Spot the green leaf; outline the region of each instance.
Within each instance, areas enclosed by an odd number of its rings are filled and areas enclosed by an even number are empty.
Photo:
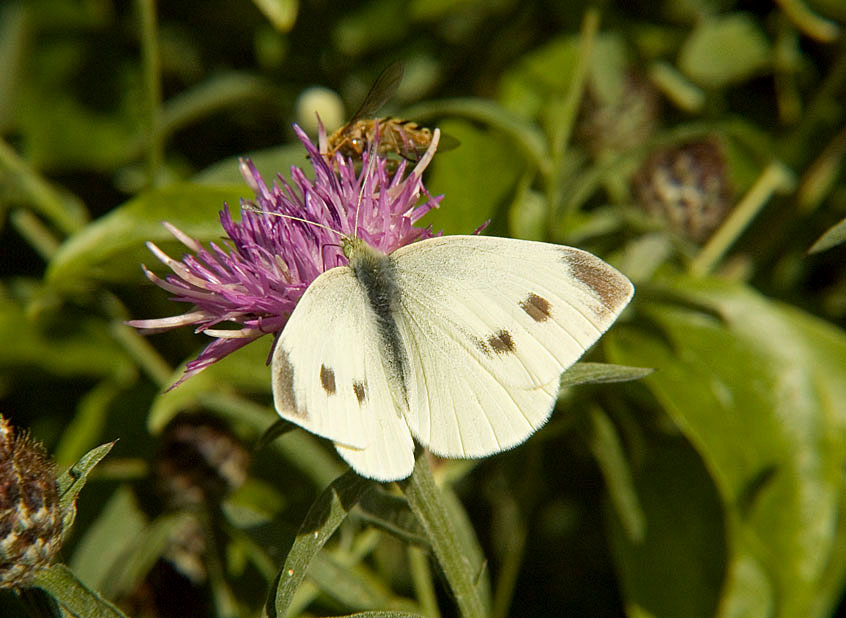
[[[443,130],[461,141],[461,146],[455,150],[437,155],[431,166],[426,188],[434,195],[445,194],[446,198],[439,209],[432,211],[422,220],[422,224],[432,224],[435,230],[443,229],[448,233],[469,234],[496,214],[499,209],[506,206],[510,194],[514,191],[524,168],[523,162],[514,156],[514,146],[501,135],[479,129],[465,121],[449,120],[440,124]]]
[[[588,434],[589,445],[604,477],[611,505],[615,509],[618,520],[629,539],[634,542],[640,542],[644,539],[646,525],[645,517],[634,486],[630,467],[625,455],[621,439],[612,422],[602,409],[593,405],[589,411],[590,430]]]
[[[63,529],[68,530],[72,524],[76,514],[76,500],[79,493],[84,486],[88,476],[96,465],[107,455],[116,443],[114,442],[104,444],[90,451],[66,471],[57,478],[57,485],[60,502],[60,507],[63,513]]]
[[[299,5],[298,0],[253,0],[254,3],[271,23],[278,32],[286,32],[290,31],[296,21]]]
[[[679,68],[697,83],[706,87],[718,88],[742,81],[761,73],[769,66],[771,53],[769,43],[756,20],[745,14],[737,13],[704,20],[692,33],[680,50],[678,62]]]
[[[77,378],[109,378],[122,375],[131,370],[132,362],[109,334],[101,319],[73,315],[65,319],[63,314],[47,316],[33,316],[26,308],[13,299],[8,299],[0,295],[0,340],[4,341],[0,349],[0,367],[5,371],[20,371],[35,367],[60,377]]]
[[[812,246],[807,253],[816,253],[825,251],[835,246],[846,242],[846,217],[839,222],[827,230]]]
[[[544,135],[536,125],[512,113],[493,101],[477,98],[458,98],[419,103],[405,110],[406,117],[422,120],[445,117],[465,120],[475,124],[481,124],[493,130],[495,134],[500,133],[508,138],[507,144],[513,160],[515,154],[520,154],[521,158],[531,162],[532,167],[545,170],[549,167],[548,154]],[[460,159],[478,157],[479,151],[467,148],[462,140],[462,145],[454,150],[436,156],[433,165],[437,166],[439,160],[447,166]],[[458,135],[454,134],[450,123],[441,123],[441,128],[449,135],[460,140]],[[464,122],[460,126],[468,126]],[[434,195],[439,191],[433,190]]]
[[[642,303],[640,308],[654,322],[662,336],[626,328],[615,329],[606,340],[609,356],[617,362],[655,366],[659,370],[642,381],[701,455],[721,495],[731,526],[729,554],[732,561],[752,562],[766,577],[781,616],[810,615],[831,564],[830,557],[843,540],[834,537],[842,482],[842,464],[846,450],[846,383],[843,361],[846,356],[846,336],[843,331],[791,307],[775,303],[738,284],[706,280],[679,279],[671,288],[678,297],[712,311],[708,314],[675,305]],[[742,606],[753,601],[727,597],[722,602]],[[741,586],[727,587],[732,594],[748,594]]]
[[[141,280],[140,264],[146,263],[159,272],[163,272],[156,259],[145,247],[145,241],[152,241],[168,254],[177,259],[188,250],[161,224],[167,220],[188,235],[202,242],[218,241],[223,234],[218,215],[226,201],[237,211],[240,197],[249,193],[247,186],[209,186],[184,183],[145,192],[87,226],[64,242],[47,268],[47,281],[61,290],[75,287],[93,279],[113,282]]]
[[[303,169],[307,177],[313,177],[313,171],[306,154],[305,148],[298,140],[296,142],[272,148],[257,151],[253,151],[241,156],[228,158],[218,161],[197,174],[192,178],[193,182],[215,186],[236,185],[244,183],[240,170],[240,159],[245,158],[249,159],[261,174],[266,184],[272,185],[278,173],[288,178],[291,165]]]
[[[161,394],[154,400],[147,422],[150,431],[155,434],[161,431],[175,416],[181,412],[205,406],[209,400],[230,395],[236,390],[243,392],[268,393],[270,389],[270,371],[267,365],[268,347],[273,341],[268,337],[259,341],[255,341],[232,353],[175,387]],[[236,414],[242,422],[247,422],[261,434],[269,423],[278,418],[269,408],[253,403],[247,411],[241,407]],[[169,386],[177,383],[184,375],[184,364],[175,370],[167,382]],[[218,412],[225,409],[221,406],[217,406]]]
[[[726,530],[719,496],[707,471],[694,451],[681,440],[669,441],[665,440],[648,451],[648,456],[636,473],[634,484],[645,532],[643,537],[633,536],[626,521],[618,518],[621,513],[618,508],[607,511],[612,551],[617,563],[629,615],[659,618],[691,618],[716,615],[726,568]],[[668,585],[668,582],[683,582],[683,586]]]
[[[360,502],[360,511],[362,516],[367,522],[407,543],[421,546],[428,547],[429,541],[420,523],[411,511],[407,502],[404,498],[391,494],[379,488],[374,488],[374,490],[366,494]]]
[[[290,421],[280,418],[264,431],[255,445],[255,450],[262,450],[279,437],[291,431],[295,430],[298,426]]]
[[[70,564],[73,571],[87,584],[102,591],[112,576],[115,568],[133,545],[147,523],[147,519],[140,509],[133,491],[127,487],[121,487],[116,490],[98,514],[97,518],[87,529],[75,548]]]
[[[60,441],[55,450],[54,456],[59,466],[69,465],[76,460],[99,439],[108,419],[109,413],[113,404],[124,389],[113,380],[104,380],[99,383],[79,400],[76,413],[73,418],[65,427]]]
[[[52,596],[70,613],[81,618],[126,618],[123,613],[96,592],[88,588],[77,579],[71,570],[61,564],[55,564],[37,572],[33,584],[46,591]]]
[[[309,571],[309,577],[318,587],[325,594],[344,606],[353,609],[369,609],[388,606],[396,606],[400,604],[411,605],[409,601],[393,595],[385,582],[362,568],[353,568],[330,555],[326,553],[317,553]]]
[[[113,563],[111,571],[102,586],[102,592],[112,598],[118,598],[127,594],[139,586],[155,563],[164,555],[175,539],[184,538],[192,534],[199,523],[196,515],[189,512],[172,512],[159,516],[148,524],[144,529],[132,537],[132,543],[119,560]]]
[[[271,618],[285,616],[297,589],[304,579],[316,555],[366,492],[372,488],[374,482],[362,478],[351,470],[335,480],[319,497],[310,509],[296,537],[283,566],[277,577],[275,591],[269,596],[266,608],[267,613]]]
[[[598,384],[624,382],[640,379],[652,373],[655,369],[640,367],[630,367],[605,363],[585,362],[578,362],[565,371],[561,378],[561,389],[582,384],[594,383]]]
[[[425,618],[422,614],[400,611],[366,611],[352,614],[347,614],[339,618]]]

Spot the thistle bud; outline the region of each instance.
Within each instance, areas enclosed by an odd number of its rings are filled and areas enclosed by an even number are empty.
[[[698,243],[705,241],[725,218],[731,207],[733,192],[728,178],[725,159],[722,149],[716,139],[707,138],[660,150],[649,157],[634,177],[634,192],[639,205],[649,214],[666,222],[669,228],[676,233]]]
[[[212,416],[194,414],[176,418],[164,431],[156,468],[160,488],[168,505],[175,508],[195,505],[215,503],[239,487],[246,479],[249,462],[249,452],[240,440],[219,420]]]
[[[577,135],[587,148],[593,158],[599,158],[608,153],[616,153],[625,151],[640,145],[654,132],[659,123],[660,111],[660,100],[654,85],[638,73],[630,72],[622,78],[620,87],[611,92],[603,92],[590,82],[586,88],[580,111],[577,126]]]
[[[0,588],[27,586],[35,572],[49,565],[61,545],[62,521],[57,485],[56,467],[41,444],[32,439],[27,434],[15,435],[14,429],[8,421],[0,415]]]

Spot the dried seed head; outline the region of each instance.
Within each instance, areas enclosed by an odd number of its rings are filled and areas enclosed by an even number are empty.
[[[27,586],[36,571],[48,566],[61,546],[62,518],[57,487],[55,465],[41,444],[30,438],[27,434],[15,435],[14,429],[8,421],[0,415],[0,588]]]
[[[607,153],[623,152],[640,145],[653,133],[659,123],[660,101],[656,88],[639,73],[631,72],[623,79],[621,87],[615,88],[616,92],[603,93],[595,86],[590,83],[586,89],[580,110],[577,127],[577,136],[584,144],[593,157],[597,158]]]
[[[637,203],[649,214],[665,221],[671,230],[695,242],[701,243],[708,238],[724,219],[731,207],[733,195],[723,151],[718,141],[712,137],[664,149],[652,154],[636,174],[633,181]]]
[[[164,431],[156,469],[160,488],[169,507],[179,507],[215,503],[239,487],[246,478],[250,459],[248,450],[234,434],[218,419],[208,415],[193,414],[177,417]]]

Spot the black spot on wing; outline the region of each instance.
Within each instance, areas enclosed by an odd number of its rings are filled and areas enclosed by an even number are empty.
[[[359,404],[363,404],[366,398],[366,382],[353,382],[353,390],[357,399]]]
[[[567,250],[563,255],[563,261],[569,265],[574,276],[591,289],[598,297],[602,303],[601,314],[615,313],[623,308],[630,298],[632,290],[631,283],[617,271],[597,257],[582,251]]]
[[[525,300],[520,303],[521,308],[536,322],[542,322],[546,320],[550,317],[550,311],[551,305],[546,299],[534,293],[530,293]]]
[[[336,390],[335,375],[333,370],[328,368],[324,365],[321,365],[320,372],[320,376],[321,384],[325,392],[330,395],[335,394]]]
[[[486,343],[492,351],[498,354],[509,353],[515,351],[515,344],[512,337],[508,331],[504,330],[499,330],[499,331],[489,336]]]
[[[274,378],[274,402],[277,410],[284,413],[288,413],[301,418],[307,418],[308,415],[306,409],[300,409],[297,403],[293,386],[294,384],[294,368],[290,361],[288,354],[284,349],[280,348],[277,351],[277,374]]]

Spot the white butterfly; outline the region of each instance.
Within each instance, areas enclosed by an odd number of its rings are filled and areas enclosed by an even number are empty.
[[[323,272],[306,290],[277,341],[272,360],[272,382],[275,407],[282,417],[334,442],[339,453],[360,475],[381,481],[401,480],[411,474],[414,463],[414,439],[440,457],[474,458],[501,452],[522,442],[548,420],[558,395],[560,376],[609,328],[632,297],[634,287],[626,277],[592,254],[574,248],[538,242],[482,236],[443,236],[416,242],[386,255],[357,238],[343,237],[342,246],[350,264]]]

